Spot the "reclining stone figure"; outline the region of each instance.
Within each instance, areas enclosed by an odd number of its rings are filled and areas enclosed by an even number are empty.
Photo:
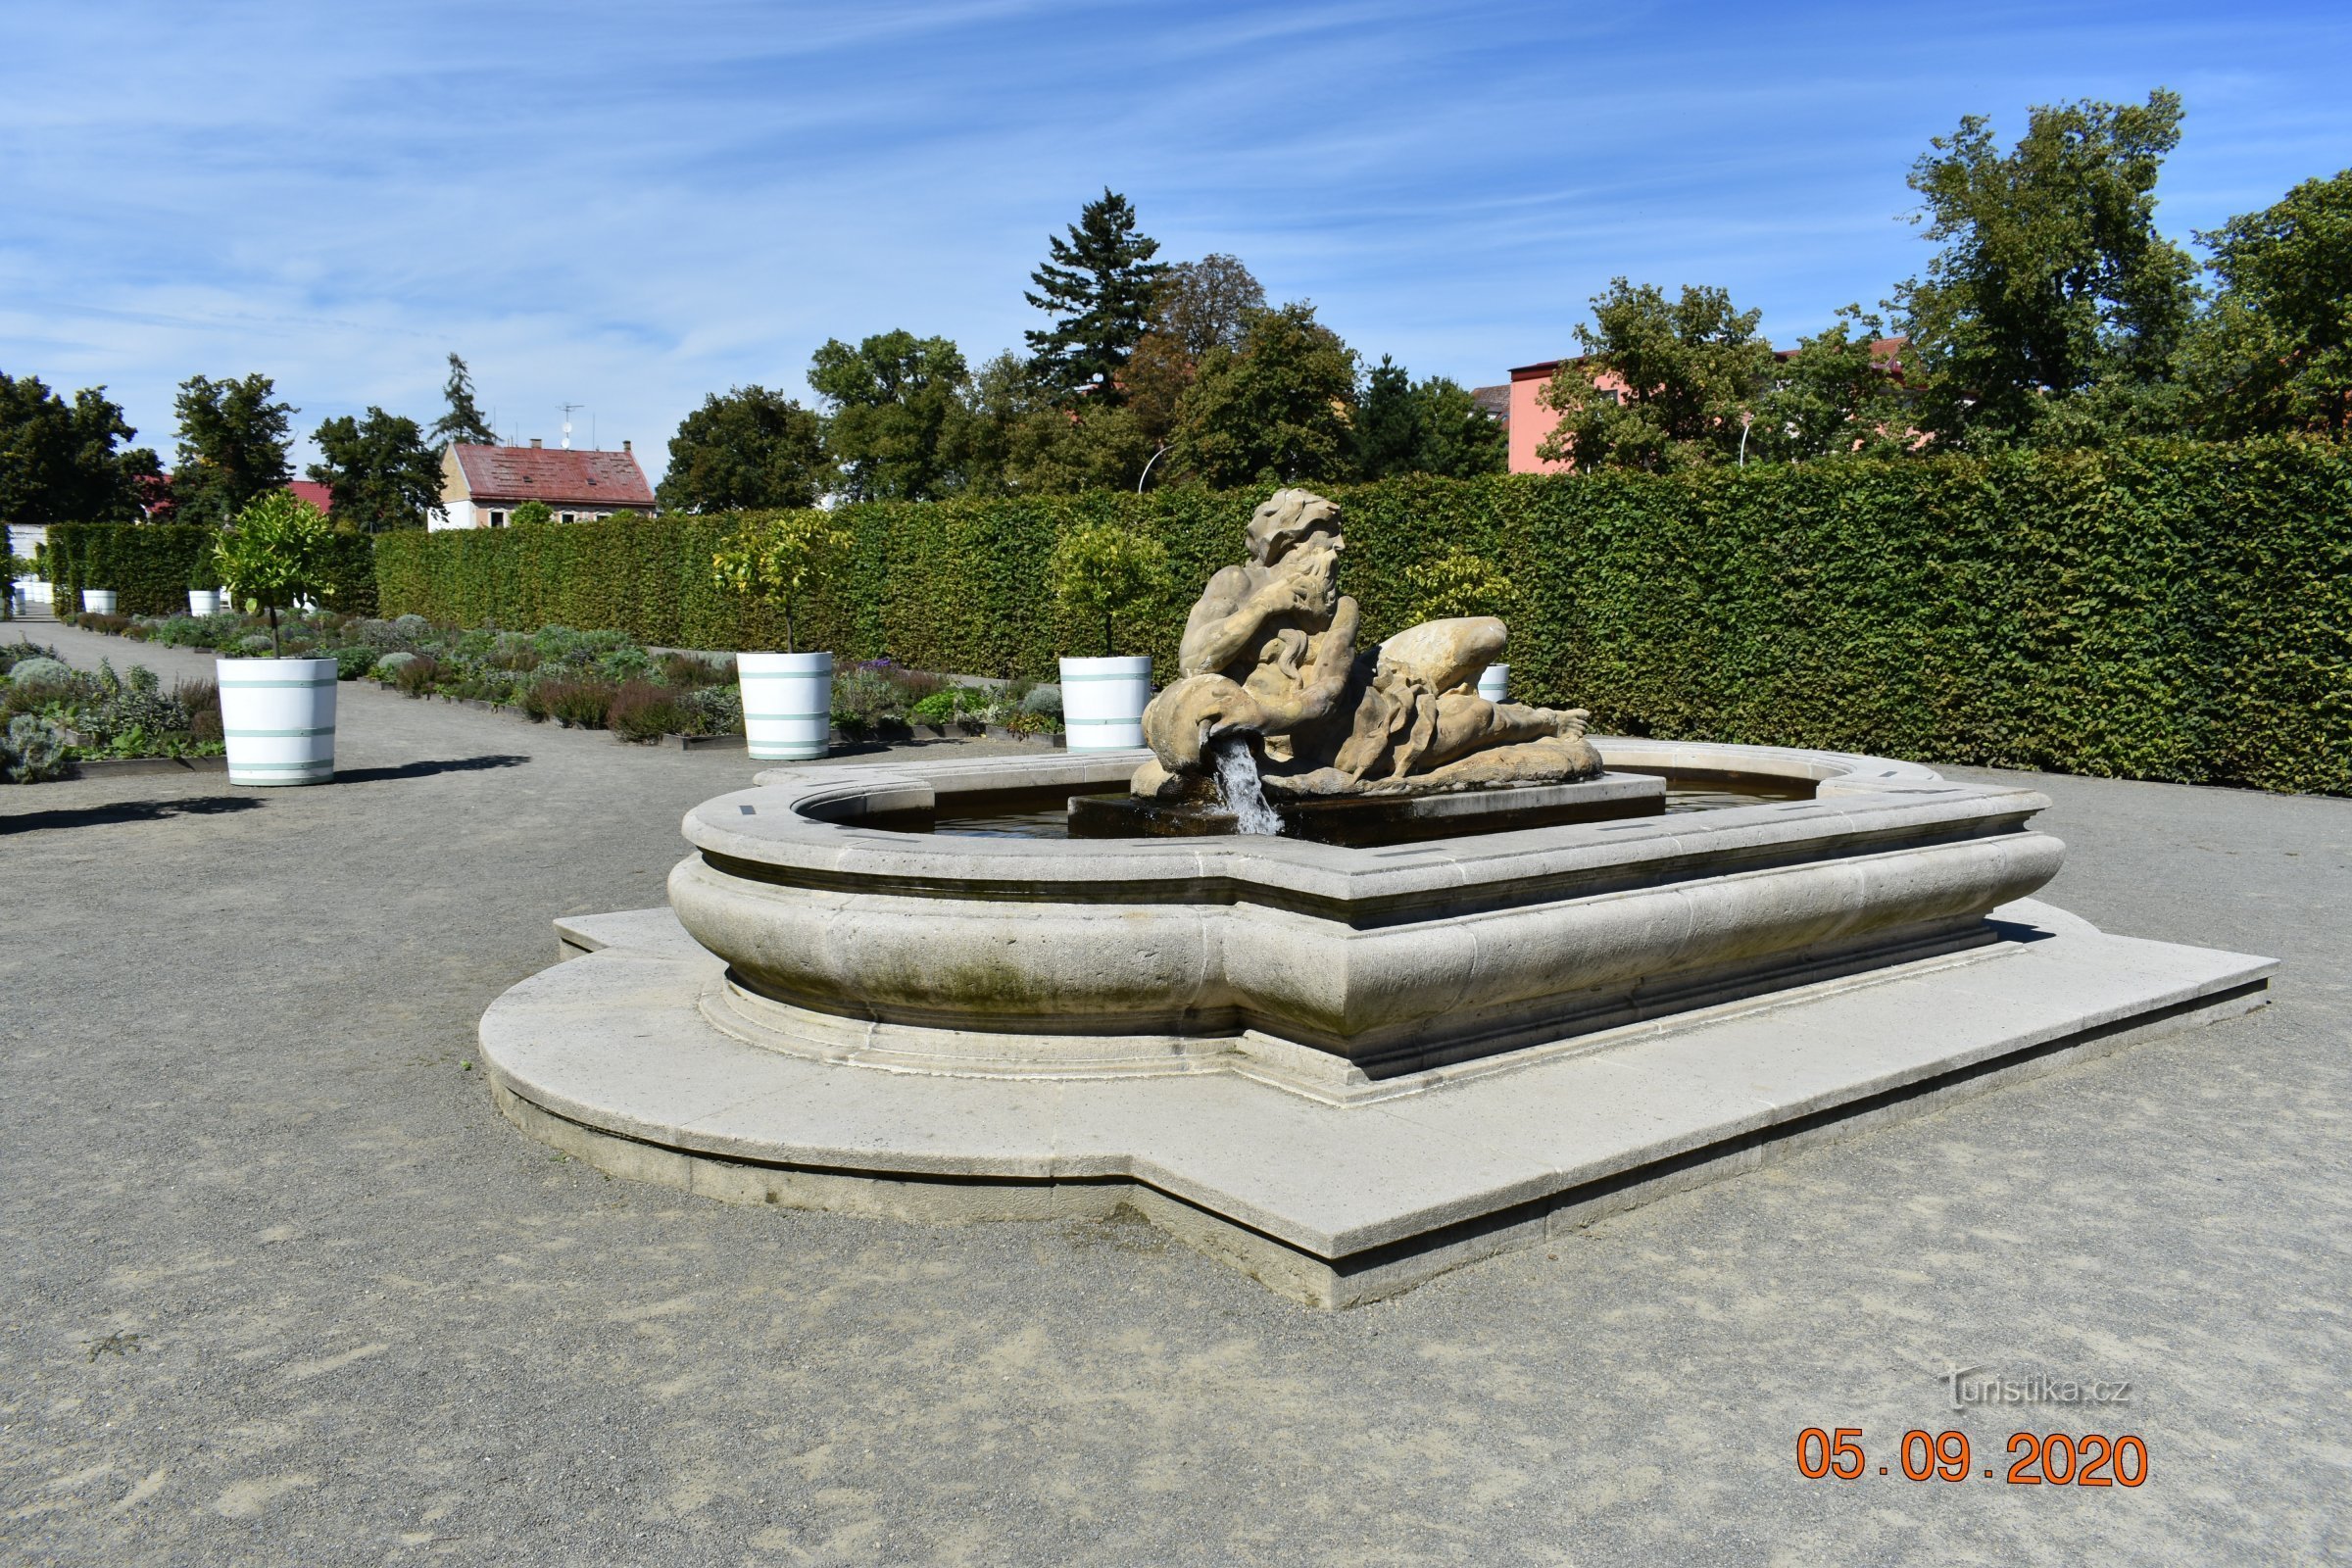
[[[1474,690],[1479,675],[1506,647],[1505,624],[1491,616],[1422,622],[1366,651],[1355,648],[1359,606],[1337,590],[1344,542],[1339,506],[1308,491],[1289,488],[1257,508],[1248,528],[1249,564],[1220,568],[1191,612],[1180,647],[1178,678],[1144,711],[1144,736],[1155,755],[1133,778],[1133,794],[1159,800],[1204,799],[1213,793],[1214,744],[1238,736],[1255,749],[1267,797],[1413,794],[1492,785],[1567,782],[1598,775],[1601,760],[1583,736],[1588,713],[1487,701]]]

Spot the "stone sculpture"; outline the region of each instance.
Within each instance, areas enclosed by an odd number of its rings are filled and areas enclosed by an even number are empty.
[[[1308,491],[1289,488],[1257,508],[1247,530],[1250,562],[1218,570],[1191,612],[1180,647],[1179,675],[1144,711],[1144,736],[1155,756],[1133,776],[1132,794],[1158,801],[1212,799],[1216,747],[1234,736],[1257,753],[1263,790],[1269,798],[1403,795],[1509,784],[1571,782],[1600,774],[1602,761],[1584,734],[1588,713],[1487,701],[1474,690],[1479,673],[1504,652],[1506,628],[1497,617],[1465,617],[1422,622],[1366,651],[1356,649],[1359,606],[1337,590],[1344,542],[1339,506]]]

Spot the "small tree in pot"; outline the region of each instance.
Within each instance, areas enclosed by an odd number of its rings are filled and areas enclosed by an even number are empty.
[[[1059,659],[1067,744],[1073,751],[1142,746],[1141,715],[1152,695],[1150,657],[1114,655],[1119,613],[1154,598],[1166,579],[1166,554],[1157,542],[1104,518],[1071,526],[1057,541],[1048,569],[1056,600],[1064,609],[1101,622],[1103,654],[1099,658]]]
[[[333,659],[283,659],[278,614],[304,598],[316,598],[323,591],[332,531],[322,512],[282,488],[265,493],[240,512],[214,547],[214,563],[228,591],[250,611],[268,614],[271,653],[270,659],[221,659],[218,666],[223,732],[232,783],[281,785],[326,782],[333,774],[337,665]]]
[[[849,548],[851,536],[821,511],[795,511],[746,522],[712,561],[716,585],[745,597],[774,602],[783,619],[785,653],[740,652],[737,661],[748,751],[757,760],[802,760],[824,757],[829,749],[832,660],[831,652],[800,653],[796,612],[813,586]]]

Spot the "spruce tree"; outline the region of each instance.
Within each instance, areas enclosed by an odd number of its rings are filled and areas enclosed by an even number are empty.
[[[448,357],[450,373],[444,389],[449,410],[432,425],[430,432],[436,454],[442,453],[453,444],[496,445],[496,437],[476,405],[468,369],[465,361],[453,351]]]
[[[1102,199],[1087,204],[1066,237],[1050,236],[1050,260],[1031,274],[1038,292],[1025,292],[1026,301],[1055,318],[1052,328],[1026,332],[1037,379],[1064,399],[1085,391],[1111,404],[1121,398],[1115,379],[1150,323],[1154,292],[1165,268],[1151,262],[1158,243],[1137,231],[1135,212],[1124,196],[1105,188]]]

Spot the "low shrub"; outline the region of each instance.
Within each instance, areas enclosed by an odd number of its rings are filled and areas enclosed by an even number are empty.
[[[410,698],[421,698],[432,690],[441,670],[440,662],[430,656],[407,656],[393,672],[393,685]]]
[[[549,679],[536,682],[532,688],[533,700],[541,716],[552,717],[565,727],[606,729],[615,690],[612,684],[594,680]]]
[[[16,661],[9,669],[9,679],[13,685],[21,688],[61,687],[74,681],[74,671],[70,666],[50,654],[43,653]]]
[[[0,731],[0,776],[12,783],[33,783],[63,777],[70,768],[68,751],[58,727],[38,714],[21,713],[9,719],[5,731]]]
[[[629,681],[618,686],[612,694],[605,720],[615,735],[627,741],[648,742],[660,740],[665,734],[695,732],[698,717],[688,699],[675,688],[640,681]]]
[[[338,681],[355,681],[367,675],[376,662],[377,657],[374,649],[365,646],[347,646],[333,651],[332,656],[336,662]]]

